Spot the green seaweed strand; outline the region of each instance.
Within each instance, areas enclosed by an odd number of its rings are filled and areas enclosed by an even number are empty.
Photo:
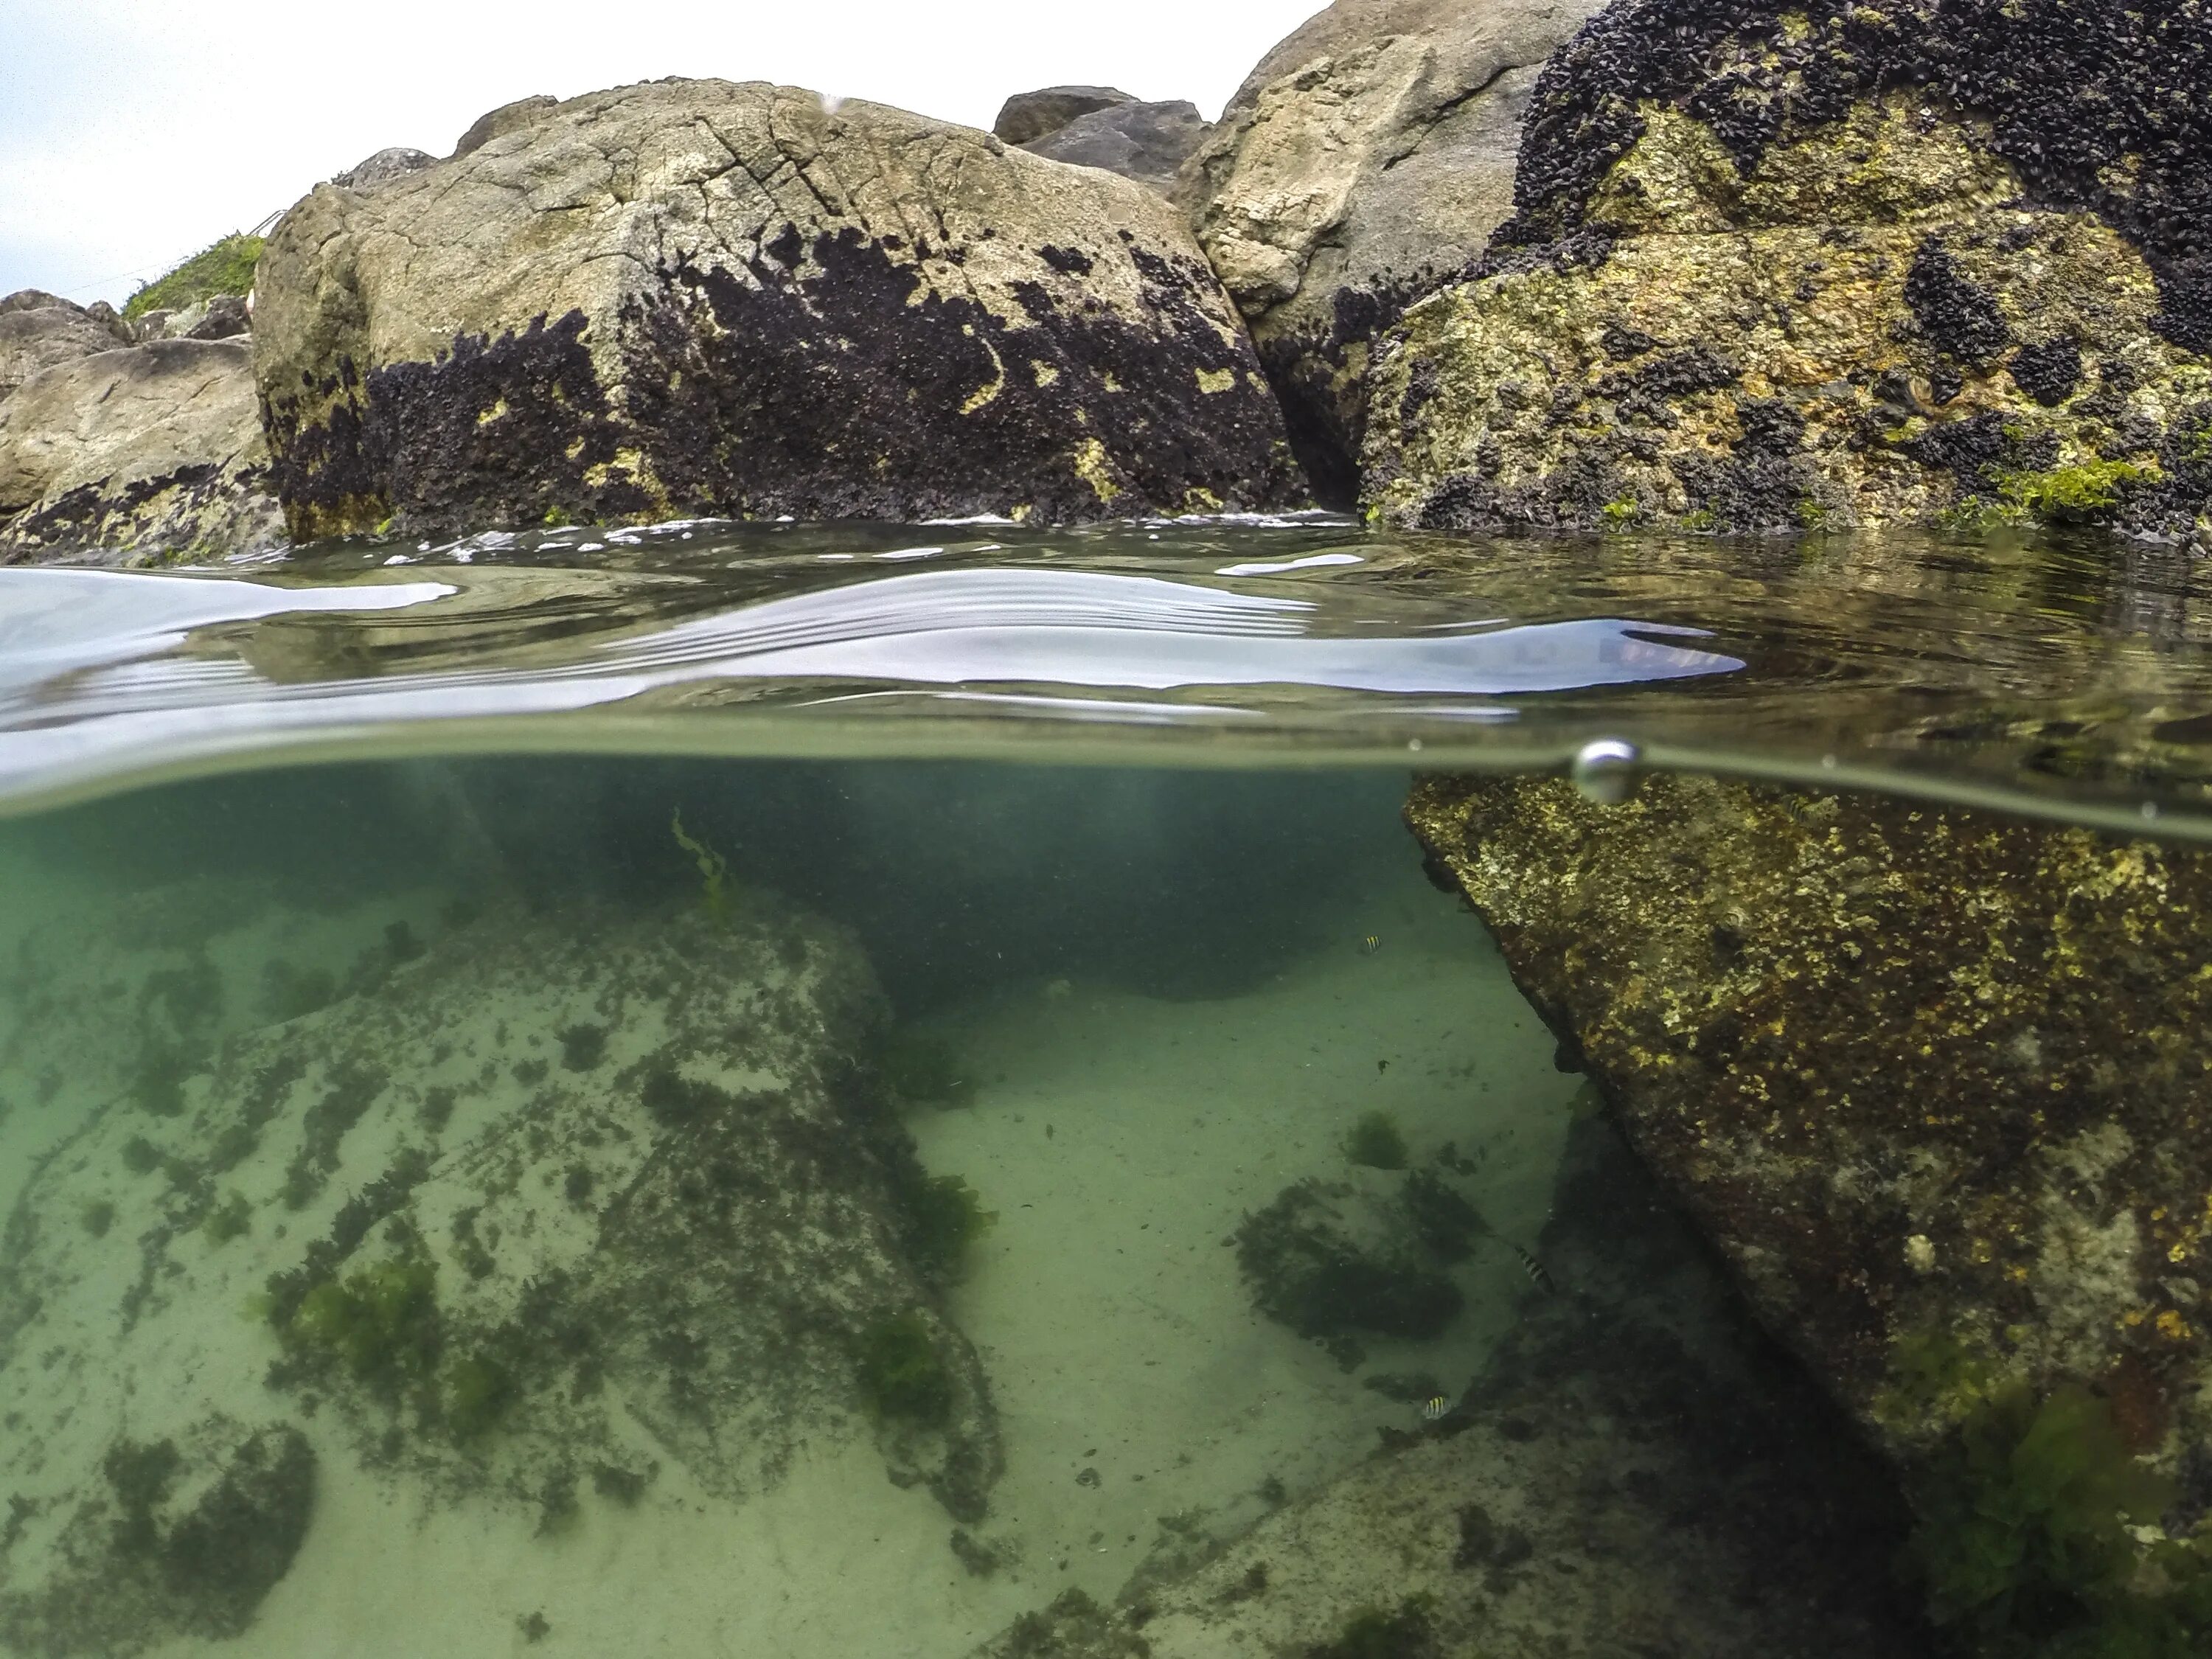
[[[692,858],[702,882],[702,902],[708,915],[718,925],[727,926],[729,901],[726,889],[727,861],[719,852],[687,833],[682,824],[679,806],[672,812],[672,832],[679,847]]]

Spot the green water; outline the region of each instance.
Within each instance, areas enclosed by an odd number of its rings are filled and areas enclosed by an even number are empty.
[[[1358,1632],[1422,1659],[1421,1599],[1480,1584],[1501,1623],[1495,1653],[1735,1652],[1915,1653],[1929,1641],[1890,1570],[1905,1524],[1855,1442],[1754,1332],[1454,894],[1431,884],[1399,816],[1412,768],[1566,770],[1601,799],[1666,766],[1897,792],[2185,838],[2211,824],[2198,724],[2212,708],[2196,570],[2164,553],[2045,543],[1464,544],[1311,523],[1113,530],[708,528],[319,550],[270,566],[160,575],[0,571],[0,1650],[26,1654],[1335,1655]]]

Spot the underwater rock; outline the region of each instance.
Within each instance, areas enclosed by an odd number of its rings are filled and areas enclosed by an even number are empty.
[[[75,358],[35,374],[0,406],[0,563],[92,558],[106,562],[139,563],[264,550],[283,539],[282,515],[268,490],[269,474],[247,345],[240,340],[161,340]]]
[[[1170,191],[1184,161],[1195,150],[1209,130],[1195,106],[1186,101],[1143,102],[1130,100],[1091,112],[1022,147],[1031,154],[1070,164],[1102,168],[1132,179],[1164,194]]]
[[[1796,531],[1897,523],[2092,523],[2187,540],[2212,521],[2212,211],[2202,159],[2212,144],[2212,14],[2197,1],[2142,9],[2112,0],[1923,0],[1813,14],[1775,0],[1632,0],[1599,15],[1546,67],[1531,106],[1516,185],[1516,217],[1500,228],[1478,275],[1408,309],[1370,373],[1363,498],[1396,526],[1465,529],[1530,526]]]
[[[1736,1273],[1755,1310],[1902,1469],[1922,1515],[1921,1559],[1937,1607],[1971,1627],[2013,1616],[2047,1623],[2172,1620],[2199,1651],[2212,1626],[2212,1551],[2183,1546],[2212,1516],[2212,1332],[2203,1289],[2212,1272],[2212,1097],[2204,1034],[2212,1014],[2212,854],[1887,799],[1656,775],[1622,805],[1594,805],[1563,780],[1421,779],[1407,809],[1413,830],[1486,921],[1525,994],[1580,1055],[1634,1144]]]
[[[1284,405],[1294,447],[1324,500],[1348,506],[1356,492],[1370,345],[1413,299],[1462,274],[1512,209],[1513,169],[1524,110],[1541,64],[1603,0],[1338,0],[1268,52],[1236,94],[1176,189],[1210,259],[1249,321],[1262,362]]]
[[[0,300],[0,402],[3,402],[26,380],[44,369],[130,343],[130,331],[58,297],[35,290],[22,290]]]
[[[1049,88],[1012,95],[1006,100],[994,123],[993,134],[1009,144],[1026,146],[1051,135],[1080,117],[1118,105],[1138,103],[1133,95],[1112,88],[1070,85]]]
[[[1073,1591],[1020,1620],[977,1650],[978,1659],[1206,1659],[1229,1653],[1429,1659],[1471,1653],[1590,1659],[1644,1652],[1721,1659],[1926,1659],[1935,1647],[1891,1569],[1906,1520],[1881,1463],[1856,1443],[1832,1407],[1752,1325],[1695,1237],[1603,1118],[1587,1115],[1574,1125],[1541,1249],[1566,1287],[1561,1295],[1529,1291],[1521,1323],[1439,1421],[1425,1422],[1413,1409],[1374,1456],[1310,1498],[1288,1504],[1174,1583],[1131,1584],[1109,1607]]]
[[[878,1446],[891,1481],[927,1488],[957,1520],[980,1519],[1001,1462],[995,1419],[977,1358],[940,1306],[951,1261],[945,1183],[930,1182],[866,1066],[884,1015],[866,961],[844,936],[750,890],[720,912],[491,914],[404,952],[375,983],[286,1023],[231,1035],[164,1113],[122,1097],[45,1158],[0,1235],[0,1410],[14,1427],[0,1445],[0,1486],[57,1523],[98,1499],[112,1444],[176,1443],[211,1414],[255,1423],[287,1405],[327,1477],[363,1470],[424,1505],[484,1501],[520,1509],[556,1530],[591,1490],[619,1503],[644,1502],[671,1464],[698,1489],[734,1503],[782,1480],[801,1456],[854,1438]],[[67,1544],[17,1531],[0,1538],[0,1597],[46,1607],[75,1566]]]
[[[292,209],[272,233],[257,276],[255,358],[279,493],[297,536],[391,527],[406,532],[696,515],[915,520],[988,514],[1051,520],[1297,505],[1304,489],[1249,342],[1177,212],[1152,192],[1099,172],[1048,164],[983,134],[875,105],[760,84],[670,80],[572,99],[476,149],[364,193],[326,185]]]

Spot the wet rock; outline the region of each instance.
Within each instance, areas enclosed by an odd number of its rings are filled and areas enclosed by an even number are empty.
[[[1561,781],[1435,779],[1418,782],[1407,817],[1490,925],[1523,992],[1578,1053],[1632,1139],[1733,1268],[1756,1310],[1899,1466],[1921,1512],[1916,1547],[1937,1610],[1970,1628],[2072,1630],[2138,1619],[2194,1652],[2206,1637],[2212,1553],[2167,1540],[2203,1536],[2208,1493],[2188,1479],[2212,1435],[2212,1339],[2203,1309],[2212,1244],[2212,1145],[2203,1035],[2212,996],[2212,855],[1890,799],[1656,776],[1621,805],[1595,805]]]
[[[1462,274],[1513,209],[1513,172],[1523,113],[1541,64],[1600,3],[1600,0],[1500,0],[1474,7],[1449,0],[1339,0],[1273,49],[1243,84],[1177,189],[1209,258],[1250,324],[1261,356],[1283,402],[1297,454],[1324,497],[1347,505],[1356,493],[1370,345],[1413,300]]]
[[[753,890],[671,914],[494,911],[427,940],[396,925],[379,960],[288,1022],[234,1031],[157,1103],[125,1093],[50,1152],[0,1234],[0,1409],[17,1428],[0,1441],[0,1484],[57,1526],[99,1503],[116,1440],[185,1447],[191,1425],[217,1416],[304,1435],[325,1479],[378,1481],[403,1505],[492,1504],[558,1532],[585,1502],[647,1506],[672,1468],[690,1491],[738,1504],[785,1481],[802,1457],[872,1443],[891,1481],[927,1489],[959,1522],[981,1519],[1001,1464],[995,1419],[976,1355],[942,1310],[968,1194],[928,1181],[870,1069],[884,1012],[864,958],[844,936]],[[51,1531],[0,1546],[0,1593],[49,1601],[75,1559]]]
[[[1501,228],[1480,274],[1409,311],[1370,375],[1364,492],[1383,520],[1401,525],[1479,529],[1516,525],[1791,531],[1890,523],[2100,523],[2186,540],[2212,508],[2212,270],[2203,252],[2212,223],[2197,161],[2212,138],[2205,100],[2173,89],[2212,85],[2212,24],[2197,4],[2147,13],[2117,3],[1912,4],[1814,18],[1780,4],[1652,0],[1607,10],[1547,67],[1531,109],[1511,223]]]
[[[1693,1234],[1601,1117],[1576,1124],[1540,1252],[1555,1266],[1561,1288],[1527,1293],[1522,1322],[1439,1421],[1425,1422],[1412,1405],[1372,1459],[1309,1498],[1287,1504],[1170,1583],[1134,1583],[1109,1607],[1073,1592],[1018,1621],[977,1652],[984,1659],[1052,1654],[1068,1659],[1207,1659],[1220,1654],[1437,1656],[1478,1652],[1595,1659],[1638,1652],[1731,1659],[1820,1654],[1826,1659],[1921,1659],[1935,1648],[1891,1569],[1906,1520],[1884,1470],[1853,1438],[1828,1401],[1753,1327]]]
[[[1133,95],[1115,88],[1086,86],[1061,86],[1016,94],[1006,100],[994,124],[993,134],[1008,143],[1025,146],[1060,130],[1079,118],[1110,106],[1139,102]]]
[[[1022,147],[1035,155],[1074,165],[1099,167],[1167,193],[1183,163],[1195,150],[1209,129],[1194,106],[1186,101],[1150,103],[1133,101],[1118,103],[1081,116]]]
[[[0,407],[0,563],[86,558],[102,562],[141,563],[243,552],[271,546],[282,540],[282,516],[268,490],[268,471],[248,349],[242,341],[163,340],[76,358],[34,375]]]
[[[990,513],[1050,520],[1289,505],[1303,490],[1249,343],[1174,208],[1127,180],[1042,162],[985,135],[872,105],[758,84],[667,81],[570,100],[520,133],[367,193],[325,187],[293,209],[272,234],[257,277],[256,354],[280,496],[299,535],[392,526],[406,531],[704,514],[915,520]]]
[[[378,151],[354,167],[335,175],[331,182],[337,186],[360,191],[371,190],[408,176],[433,165],[436,159],[420,150],[404,147],[390,147]]]
[[[457,143],[452,156],[455,159],[468,155],[495,139],[530,127],[557,106],[558,100],[548,94],[536,94],[503,105],[478,118]]]
[[[129,343],[128,329],[119,331],[112,315],[106,319],[58,297],[35,290],[22,290],[0,300],[0,402],[4,402],[23,382],[44,369]]]

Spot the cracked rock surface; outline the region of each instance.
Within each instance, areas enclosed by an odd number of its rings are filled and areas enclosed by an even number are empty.
[[[1518,526],[1793,531],[1891,524],[2096,524],[2212,545],[2212,289],[2203,251],[2212,226],[2204,171],[2212,12],[2195,0],[2155,9],[2030,0],[1862,8],[1820,19],[1762,0],[1634,0],[1608,8],[1551,62],[1535,91],[1516,185],[1516,209],[1476,276],[1414,306],[1378,352],[1370,382],[1363,496],[1387,523],[1471,530]]]
[[[1176,185],[1209,257],[1242,311],[1285,410],[1293,443],[1323,497],[1347,504],[1355,494],[1365,405],[1363,384],[1372,343],[1412,301],[1461,275],[1512,210],[1514,169],[1524,113],[1540,67],[1602,0],[1338,0],[1276,46],[1248,76]]]
[[[878,106],[757,83],[672,80],[568,100],[465,153],[362,192],[325,185],[289,212],[270,236],[257,279],[255,361],[280,495],[298,537],[391,526],[405,532],[705,514],[915,520],[987,514],[1047,520],[1295,506],[1304,494],[1274,403],[1235,312],[1171,205],[1129,181],[1029,156],[987,135]]]
[[[111,313],[104,317],[56,296],[36,290],[22,290],[0,300],[0,404],[28,378],[46,368],[131,343],[130,329]]]
[[[509,1507],[556,1531],[584,1504],[656,1504],[664,1479],[734,1504],[783,1483],[798,1462],[852,1441],[877,1448],[890,1481],[927,1488],[958,1522],[981,1520],[1002,1459],[981,1364],[940,1304],[947,1263],[928,1235],[927,1182],[870,1069],[884,1008],[864,958],[845,936],[763,894],[747,892],[720,913],[491,912],[422,942],[401,927],[309,1012],[223,1036],[185,1076],[152,1068],[43,1158],[0,1234],[0,1486],[17,1499],[0,1544],[0,1644],[33,1652],[131,1653],[168,1635],[240,1629],[309,1527],[315,1471],[366,1470],[405,1504]],[[86,1591],[106,1573],[146,1583],[131,1620],[107,1614]],[[219,992],[167,975],[159,994],[198,1006]]]
[[[282,541],[282,517],[268,489],[268,465],[246,340],[160,340],[75,357],[33,374],[0,405],[0,563],[61,560],[140,564],[255,550]]]

